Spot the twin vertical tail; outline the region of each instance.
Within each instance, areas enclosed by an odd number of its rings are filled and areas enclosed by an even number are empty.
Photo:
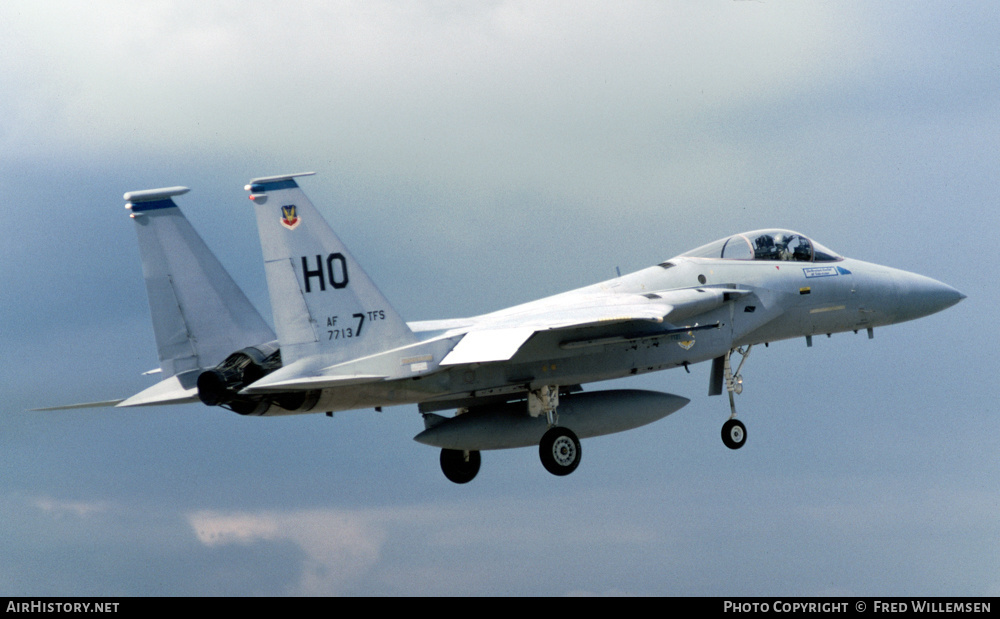
[[[367,356],[415,342],[417,338],[364,271],[298,185],[295,178],[314,174],[310,173],[255,178],[246,186],[255,207],[273,314],[284,365],[288,366],[298,360],[315,357],[322,367]]]

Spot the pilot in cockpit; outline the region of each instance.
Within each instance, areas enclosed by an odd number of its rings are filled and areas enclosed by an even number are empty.
[[[775,247],[776,259],[783,261],[791,261],[791,253],[789,249],[789,245],[792,239],[782,234],[776,234],[774,237],[774,243]]]
[[[773,237],[769,233],[756,238],[754,242],[754,259],[759,260],[773,260],[778,259],[778,252]]]

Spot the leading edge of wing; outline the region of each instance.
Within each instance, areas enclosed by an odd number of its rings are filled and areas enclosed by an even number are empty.
[[[568,294],[504,310],[486,316],[468,331],[454,348],[441,362],[442,366],[510,360],[535,332],[550,330],[566,330],[618,323],[636,323],[642,333],[647,331],[641,326],[651,324],[663,324],[666,319],[680,320],[709,311],[733,298],[746,295],[749,291],[726,287],[720,288],[699,287],[642,294],[600,294],[590,295]]]
[[[615,323],[632,322],[660,324],[672,309],[672,305],[649,303],[642,304],[553,309],[510,318],[507,322],[522,323],[518,326],[486,325],[479,328],[473,327],[441,362],[442,366],[503,361],[510,360],[535,332],[550,330],[561,330]]]

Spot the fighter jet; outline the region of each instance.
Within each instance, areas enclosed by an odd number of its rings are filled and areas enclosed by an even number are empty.
[[[136,225],[163,381],[129,399],[93,405],[141,406],[199,401],[244,415],[269,416],[417,404],[426,427],[414,440],[441,448],[440,465],[446,477],[457,484],[471,481],[479,471],[482,450],[537,446],[543,466],[554,475],[569,475],[581,463],[581,439],[632,429],[663,418],[688,404],[688,398],[654,391],[623,389],[583,391],[584,384],[711,361],[709,395],[729,394],[730,417],[722,426],[722,442],[733,450],[746,444],[746,427],[736,416],[735,395],[742,391],[741,369],[754,345],[803,336],[811,347],[813,335],[872,329],[934,314],[966,298],[959,291],[927,277],[842,256],[803,235],[789,230],[763,229],[722,238],[647,268],[600,283],[479,316],[407,323],[393,308],[298,185],[310,172],[252,179],[246,187],[257,219],[275,330],[270,329],[181,213],[172,199],[189,191],[184,186],[126,193],[124,197]]]

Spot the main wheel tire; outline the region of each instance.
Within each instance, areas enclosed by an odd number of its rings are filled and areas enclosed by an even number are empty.
[[[730,419],[723,425],[721,434],[724,444],[731,449],[739,449],[745,444],[746,438],[746,429],[743,423],[736,419]]]
[[[440,457],[440,462],[441,468],[445,476],[451,481],[457,484],[462,484],[467,483],[476,477],[481,465],[481,456],[479,451],[469,451],[467,460],[463,450],[442,449]]]
[[[579,464],[581,456],[581,446],[578,438],[570,429],[561,427],[552,427],[544,434],[539,444],[540,458],[544,467],[553,475],[564,476],[573,472]]]

